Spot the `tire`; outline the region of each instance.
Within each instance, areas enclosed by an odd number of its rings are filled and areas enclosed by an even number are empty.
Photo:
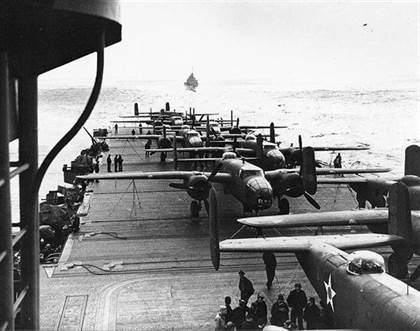
[[[290,213],[290,206],[288,200],[285,198],[279,198],[278,201],[279,214],[282,215],[286,215]]]
[[[193,200],[190,205],[190,208],[191,218],[198,218],[201,207],[198,201],[194,200]]]
[[[389,256],[388,263],[388,273],[392,276],[397,278],[400,279],[406,278],[408,275],[408,267],[406,262],[401,259],[394,253]]]
[[[162,152],[160,156],[160,160],[161,162],[165,162],[166,160],[166,153]]]

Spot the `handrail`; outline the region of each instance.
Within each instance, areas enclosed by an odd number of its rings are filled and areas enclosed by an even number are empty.
[[[14,247],[24,236],[26,234],[27,230],[25,228],[23,229],[22,229],[18,232],[16,234],[14,238],[12,238],[12,247]]]
[[[8,252],[4,251],[0,253],[0,264],[7,255],[7,253]]]
[[[13,306],[13,310],[14,318],[16,317],[18,310],[18,309],[25,297],[28,291],[29,286],[25,286],[23,290],[20,293],[15,302]]]
[[[10,178],[11,179],[16,176],[29,169],[29,164],[26,163],[22,165],[11,171],[9,176]]]

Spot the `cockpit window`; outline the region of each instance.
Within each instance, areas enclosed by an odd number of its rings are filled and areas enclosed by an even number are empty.
[[[276,146],[274,145],[268,144],[270,145],[264,145],[263,148],[265,152],[266,152],[276,149]]]
[[[222,158],[223,160],[228,159],[236,159],[237,157],[235,153],[233,152],[226,152],[224,153],[223,154]]]
[[[252,176],[263,176],[263,174],[262,170],[258,169],[241,169],[240,173],[240,177],[243,179]]]
[[[385,271],[385,266],[384,259],[378,254],[374,252],[370,251],[358,251],[350,254],[348,260],[348,266],[347,270],[350,274],[357,275],[369,273],[381,273]]]
[[[187,134],[188,138],[194,137],[198,137],[200,135],[196,132],[191,132],[193,133],[189,133]]]
[[[247,135],[245,138],[246,141],[256,141],[256,139],[255,135]]]

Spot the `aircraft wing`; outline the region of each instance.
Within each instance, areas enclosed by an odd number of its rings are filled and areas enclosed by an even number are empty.
[[[388,208],[381,209],[336,211],[298,214],[254,217],[243,218],[236,220],[240,223],[249,226],[261,228],[284,227],[295,227],[318,226],[349,225],[358,225],[377,224],[388,223]]]
[[[368,183],[381,182],[386,186],[390,186],[395,183],[395,182],[400,180],[400,178],[390,179],[380,179],[382,178],[375,179],[371,179],[359,176],[355,177],[337,177],[333,178],[329,177],[318,177],[317,179],[317,183],[320,184],[347,184],[364,183]]]
[[[382,234],[364,233],[362,234],[328,235],[308,236],[273,237],[263,238],[230,239],[219,242],[220,251],[225,252],[262,252],[266,251],[290,253],[309,251],[313,246],[323,244],[328,244],[339,249],[358,249],[363,248],[384,246],[396,242],[404,240],[401,236]]]
[[[233,150],[231,148],[223,147],[181,147],[176,149],[177,152],[225,152],[229,150]],[[152,152],[172,152],[175,150],[172,148],[166,148],[158,149],[160,148],[156,149],[150,149],[147,151]]]
[[[144,172],[134,171],[132,172],[126,172],[108,173],[106,172],[102,173],[98,173],[86,175],[76,176],[77,178],[91,180],[97,179],[100,180],[116,180],[139,179],[187,179],[195,173],[198,172],[190,171],[173,171],[151,172]]]
[[[344,174],[351,174],[370,173],[377,173],[388,172],[392,170],[393,169],[387,168],[381,168],[376,168],[325,168],[316,168],[316,174],[319,175],[323,175]]]
[[[106,173],[101,173],[77,176],[76,177],[81,179],[90,180],[119,180],[148,179],[189,179],[191,176],[203,174],[208,177],[212,173],[208,172],[203,173],[194,171],[162,171],[160,172],[128,172]],[[226,173],[217,173],[213,179],[214,182],[225,183],[231,180],[232,176]]]
[[[364,146],[325,146],[311,147],[315,150],[313,151],[337,151],[356,150],[369,150],[371,146],[367,145],[362,145]]]
[[[113,136],[104,136],[94,137],[98,139],[109,140],[127,140],[146,139],[158,139],[162,137],[162,135],[117,135]]]

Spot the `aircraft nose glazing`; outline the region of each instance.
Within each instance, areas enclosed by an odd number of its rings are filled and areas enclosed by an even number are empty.
[[[201,139],[198,137],[192,137],[191,139],[190,137],[190,142],[191,146],[196,147],[200,147],[202,143]]]
[[[285,164],[285,158],[283,154],[278,150],[272,150],[267,153],[267,157],[273,165],[274,165],[279,168],[284,166]]]
[[[266,209],[271,207],[272,203],[272,189],[270,185],[265,178],[256,177],[250,179],[247,183],[247,187],[249,191],[249,194],[253,197],[254,203],[257,209]]]

